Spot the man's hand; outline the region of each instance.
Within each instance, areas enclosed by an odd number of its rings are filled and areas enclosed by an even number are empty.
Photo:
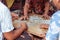
[[[7,32],[3,33],[5,38],[8,40],[13,40],[19,37],[22,33],[22,32],[26,31],[27,27],[26,23],[21,22],[23,23],[19,24],[21,25],[21,27],[16,29],[9,32]]]
[[[26,23],[22,22],[20,24],[22,28],[27,29],[27,27]]]
[[[48,29],[49,25],[47,24],[42,24],[41,23],[40,28],[44,29]]]
[[[19,18],[19,16],[15,13],[11,12],[12,18],[12,20],[15,20]]]
[[[50,16],[46,15],[48,14],[44,14],[43,13],[42,18],[46,19],[50,19]]]
[[[23,16],[19,18],[21,19],[19,20],[28,20],[30,18],[27,16]]]

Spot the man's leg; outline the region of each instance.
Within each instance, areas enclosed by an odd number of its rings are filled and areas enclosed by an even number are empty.
[[[18,36],[20,37],[15,40],[32,40],[32,39],[27,32],[24,32],[20,35],[22,36]]]

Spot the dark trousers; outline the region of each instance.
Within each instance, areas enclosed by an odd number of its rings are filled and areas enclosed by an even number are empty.
[[[28,34],[27,32],[23,32],[22,35],[26,38],[20,37],[15,40],[32,40],[32,39]]]

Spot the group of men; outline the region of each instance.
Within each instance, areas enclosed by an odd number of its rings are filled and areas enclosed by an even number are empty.
[[[35,12],[33,13],[38,13],[42,14],[42,17],[46,18],[44,19],[49,19],[51,17],[49,16],[48,16],[50,4],[49,6],[49,0],[34,0],[36,1],[32,0],[25,0],[25,4],[23,9],[24,11],[24,16],[20,19],[28,19],[28,13],[30,9],[28,8],[33,8],[31,9]]]
[[[27,25],[24,23],[19,24],[22,26],[19,28],[14,30],[14,28],[12,22],[11,12],[9,10],[1,1],[1,0],[0,1],[0,40],[3,40],[5,38],[8,40],[14,40],[19,37],[22,33],[23,32],[27,29]],[[60,35],[59,37],[60,33],[60,26],[59,28],[60,24],[60,0],[50,0],[49,2],[52,2],[53,6],[57,8],[57,10],[52,16],[50,20],[51,20],[50,23],[49,28],[46,35],[46,40],[60,40]],[[31,0],[26,0],[24,8],[24,17],[22,18],[28,18],[28,14],[29,6],[29,1]],[[48,10],[48,8],[47,7],[45,9],[46,11],[44,13],[45,18]],[[46,1],[46,6],[48,4],[49,7],[48,1],[47,3]],[[12,16],[13,16],[13,15],[12,14]],[[48,17],[48,16],[47,15],[47,17]],[[31,39],[30,38],[30,40],[31,40]],[[46,9],[47,9],[47,10],[46,10]]]

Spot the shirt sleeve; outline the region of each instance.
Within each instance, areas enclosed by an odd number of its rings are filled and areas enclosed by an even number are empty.
[[[12,23],[12,19],[11,14],[9,10],[6,6],[4,6],[2,12],[2,18],[1,27],[3,34],[5,32],[9,32],[13,30],[14,28]]]
[[[50,25],[48,31],[46,35],[46,40],[58,40],[59,36],[60,28],[60,12],[56,12],[52,17],[50,23]]]

